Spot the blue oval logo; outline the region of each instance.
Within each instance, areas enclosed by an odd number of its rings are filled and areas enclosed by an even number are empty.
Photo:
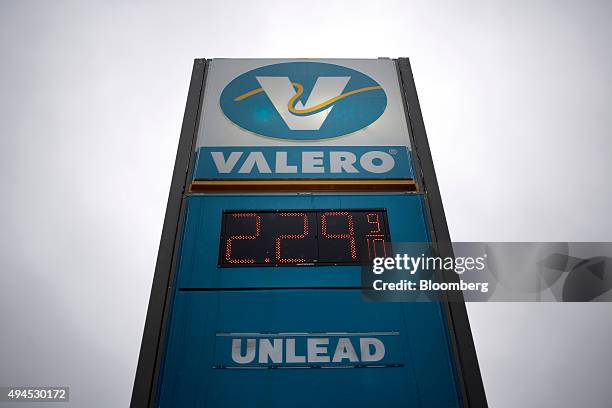
[[[371,124],[381,116],[387,106],[387,97],[382,87],[370,77],[353,69],[333,64],[314,62],[289,62],[265,66],[247,72],[237,77],[228,84],[221,93],[220,102],[222,111],[232,122],[244,129],[260,135],[281,139],[304,140],[317,140],[337,137],[357,131]]]

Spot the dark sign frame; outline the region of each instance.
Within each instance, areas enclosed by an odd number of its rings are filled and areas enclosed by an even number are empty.
[[[441,197],[418,97],[410,62],[408,58],[399,58],[396,63],[401,88],[402,88],[405,111],[409,125],[415,171],[425,193],[424,197],[432,235],[432,241],[437,252],[440,257],[454,257],[453,249]],[[450,338],[456,361],[456,365],[464,403],[466,407],[488,407],[483,383],[464,300],[461,293],[453,292],[444,303],[444,307],[448,326],[450,331]],[[459,276],[451,271],[442,272],[442,281],[449,282],[459,282]]]
[[[197,58],[194,62],[181,132],[171,184],[146,319],[131,401],[131,408],[155,407],[157,382],[159,377],[169,313],[171,307],[173,286],[178,250],[186,204],[185,195],[189,188],[187,184],[191,177],[191,167],[199,122],[207,69],[209,60]],[[410,133],[414,164],[419,183],[425,194],[425,202],[432,240],[441,257],[454,256],[434,167],[413,77],[412,69],[408,57],[395,60]],[[463,296],[454,294],[444,302],[444,308],[463,401],[465,407],[488,407],[486,397]],[[442,277],[448,282],[455,282],[459,277],[450,271]]]

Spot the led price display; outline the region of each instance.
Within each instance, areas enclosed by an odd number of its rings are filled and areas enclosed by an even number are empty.
[[[355,265],[378,256],[386,256],[389,251],[389,234],[386,210],[374,209],[358,210],[325,210],[223,211],[219,261],[219,266],[226,267],[257,266],[324,265]]]

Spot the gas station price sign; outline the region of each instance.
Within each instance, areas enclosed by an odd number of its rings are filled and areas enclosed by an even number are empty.
[[[223,267],[280,266],[356,265],[376,257],[383,257],[387,255],[390,241],[386,210],[376,209],[342,210],[292,210],[263,211],[259,210],[224,211],[222,217],[222,226],[218,266]]]

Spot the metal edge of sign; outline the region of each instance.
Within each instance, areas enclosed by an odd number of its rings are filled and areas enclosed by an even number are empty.
[[[182,222],[185,212],[185,195],[192,170],[192,159],[194,154],[205,81],[209,61],[205,59],[196,59],[194,61],[174,167],[156,264],[145,322],[139,357],[132,392],[130,408],[141,408],[154,406],[156,398],[156,391],[161,365],[163,360],[161,351],[165,344],[165,335],[172,298],[173,282],[176,266],[176,256],[180,242],[179,238],[182,228]]]
[[[379,191],[390,192],[414,192],[418,191],[416,183],[414,179],[329,179],[325,180],[301,179],[275,180],[196,180],[192,182],[188,191],[193,193],[214,192],[263,192],[267,191],[282,192],[328,192],[332,191],[337,192],[375,192]]]
[[[398,58],[396,64],[404,105],[405,114],[409,127],[409,135],[412,148],[413,160],[416,176],[420,183],[425,196],[425,206],[432,232],[432,241],[436,245],[441,257],[453,256],[453,249],[431,153],[409,58]],[[454,294],[443,303],[457,369],[462,396],[466,407],[488,408],[486,396],[464,300],[462,294]],[[458,281],[458,276],[451,272],[443,275],[443,280],[449,282]]]

